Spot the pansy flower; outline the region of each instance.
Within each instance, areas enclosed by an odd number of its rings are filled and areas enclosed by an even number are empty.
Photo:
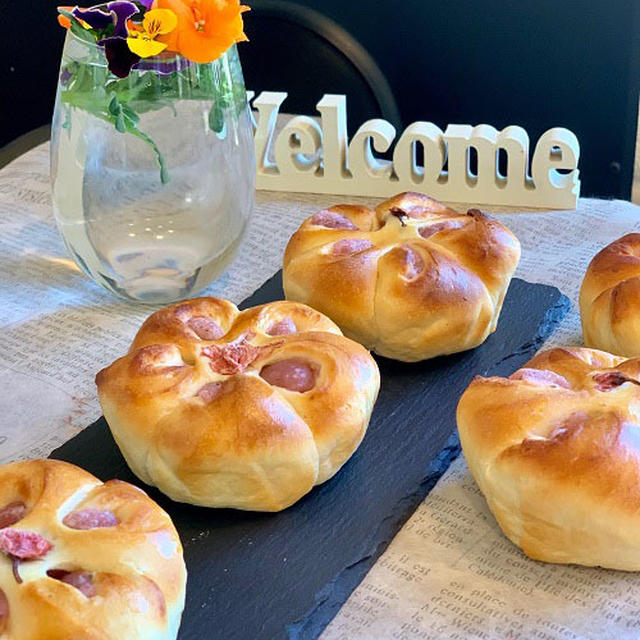
[[[235,43],[246,40],[241,13],[249,9],[239,4],[239,0],[154,0],[154,8],[169,9],[177,15],[178,27],[167,35],[160,36],[158,40],[167,44],[168,50],[177,52],[195,63],[207,63],[217,59]]]
[[[107,4],[107,7],[113,18],[114,30],[113,37],[128,38],[128,33],[127,24],[130,18],[138,13],[139,9],[134,3],[127,0],[116,0]]]
[[[146,58],[157,55],[167,48],[167,44],[155,39],[159,36],[171,33],[177,26],[177,17],[173,11],[166,9],[152,9],[145,13],[143,21],[141,25],[129,24],[129,36],[127,39],[127,43],[131,51],[142,58]]]
[[[114,28],[113,35],[98,41],[99,45],[104,47],[109,71],[118,77],[123,78],[128,76],[132,67],[139,62],[140,57],[129,49],[127,42],[128,33],[127,24],[130,18],[139,12],[138,6],[127,0],[116,0],[106,5]]]
[[[130,50],[126,38],[113,37],[102,40],[98,44],[104,47],[108,68],[111,73],[120,78],[124,78],[128,76],[133,66],[137,64],[141,58]]]
[[[124,78],[129,74],[132,67],[140,61],[140,57],[129,49],[127,42],[128,33],[127,26],[128,21],[141,11],[137,5],[127,0],[115,0],[104,5],[88,8],[72,7],[59,7],[66,15],[60,16],[59,21],[62,26],[69,28],[70,24],[69,15],[73,16],[84,28],[98,32],[98,38],[106,32],[108,36],[98,40],[98,44],[104,48],[109,70],[118,77]]]
[[[113,23],[113,18],[110,12],[97,7],[87,8],[81,8],[76,6],[72,9],[71,13],[78,21],[83,22],[91,28],[98,30],[106,28]]]
[[[68,29],[74,20],[93,34],[99,46],[104,48],[109,70],[118,77],[125,78],[142,59],[157,56],[164,51],[177,53],[191,62],[208,63],[217,59],[235,43],[246,39],[243,29],[242,13],[249,8],[240,4],[240,0],[136,0],[136,4],[128,0],[114,0],[108,3],[88,8],[72,7],[60,7],[59,23]],[[157,71],[161,73],[169,73],[159,64]]]

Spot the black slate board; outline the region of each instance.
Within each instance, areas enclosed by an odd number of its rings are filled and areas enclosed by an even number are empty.
[[[475,375],[508,374],[526,363],[568,309],[568,301],[556,288],[515,280],[511,282],[497,332],[475,350],[411,365],[377,357],[382,375],[382,388],[367,435],[355,455],[332,480],[317,488],[289,509],[276,515],[225,510],[212,510],[174,503],[154,489],[143,485],[130,473],[111,436],[103,417],[52,453],[51,457],[75,463],[105,480],[118,477],[143,487],[172,517],[183,542],[189,575],[186,604],[179,640],[214,640],[313,639],[318,636],[460,450],[455,430],[455,408],[460,395]],[[283,298],[280,272],[240,306],[245,307]]]

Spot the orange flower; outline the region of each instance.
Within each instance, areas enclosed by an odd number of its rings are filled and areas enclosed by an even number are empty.
[[[177,52],[195,63],[207,63],[216,60],[233,44],[247,39],[243,30],[243,22],[241,14],[249,8],[239,4],[239,0],[154,0],[153,8],[169,9],[175,13],[178,19],[178,26],[172,33],[157,37],[158,41],[167,44],[167,50]]]
[[[71,22],[69,18],[61,14],[60,13],[57,17],[59,24],[66,29],[69,29],[71,25]],[[58,8],[70,12],[75,8],[72,6],[62,6]]]
[[[66,15],[59,14],[57,17],[59,25],[66,29],[70,29],[71,25],[70,19]],[[62,6],[57,8],[70,13],[74,10],[75,6]],[[91,28],[84,21],[78,20],[82,26],[86,29]]]

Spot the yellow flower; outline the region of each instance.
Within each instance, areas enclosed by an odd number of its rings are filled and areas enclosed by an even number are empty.
[[[168,9],[153,9],[146,12],[143,21],[141,25],[130,25],[127,41],[128,46],[131,51],[142,58],[145,58],[157,55],[167,48],[167,44],[157,41],[156,37],[160,35],[165,35],[173,31],[177,25],[177,18],[175,13]]]

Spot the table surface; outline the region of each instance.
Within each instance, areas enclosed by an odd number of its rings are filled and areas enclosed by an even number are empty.
[[[629,638],[640,625],[640,608],[628,594],[630,586],[640,587],[635,575],[571,567],[560,568],[531,562],[501,536],[468,474],[463,460],[459,460],[409,521],[324,633],[324,638],[472,638],[538,637],[553,638],[582,637],[615,638]],[[26,153],[0,171],[0,346],[0,379],[10,391],[0,399],[0,462],[46,455],[100,415],[93,384],[94,373],[124,352],[135,330],[150,310],[117,301],[81,274],[68,257],[53,221],[48,180],[48,143]],[[576,211],[548,212],[510,212],[504,207],[487,209],[513,230],[522,242],[523,256],[516,275],[524,279],[558,286],[572,301],[572,309],[549,342],[556,344],[579,344],[581,339],[576,301],[586,264],[599,248],[627,232],[640,229],[640,207],[627,202],[582,199]],[[241,252],[227,271],[203,293],[241,301],[279,268],[286,240],[307,215],[344,199],[317,195],[258,192],[251,227]],[[608,616],[614,608],[625,623],[639,625],[627,627]],[[517,588],[504,576],[520,575]],[[367,204],[371,199],[349,198],[351,202]],[[581,593],[581,603],[569,597],[570,593]],[[533,604],[545,615],[533,615]],[[492,569],[482,572],[473,569],[481,566]],[[535,585],[526,576],[537,575]],[[473,619],[473,631],[465,626]],[[452,205],[461,211],[466,205]]]

